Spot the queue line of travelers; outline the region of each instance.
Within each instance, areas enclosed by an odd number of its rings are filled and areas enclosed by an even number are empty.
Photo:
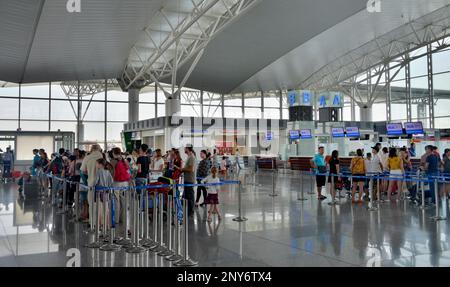
[[[100,186],[127,187],[131,185],[140,186],[147,185],[152,182],[171,183],[179,183],[182,176],[186,185],[183,192],[183,196],[188,202],[188,216],[193,217],[194,208],[198,208],[200,199],[203,195],[203,201],[199,206],[204,207],[209,204],[207,221],[211,221],[211,214],[217,214],[220,221],[221,217],[219,209],[218,186],[197,186],[197,198],[193,187],[188,185],[220,182],[219,174],[223,169],[220,162],[216,158],[216,150],[212,153],[207,150],[200,151],[200,160],[197,165],[196,154],[191,146],[185,147],[186,161],[182,159],[180,150],[174,148],[168,151],[163,156],[160,148],[153,151],[146,144],[142,144],[139,149],[134,150],[130,154],[124,153],[117,147],[107,152],[103,152],[98,144],[93,144],[89,152],[78,149],[70,152],[62,148],[56,153],[52,154],[50,159],[44,149],[36,149],[32,151],[34,155],[31,170],[32,175],[37,177],[40,185],[45,189],[52,188],[62,195],[62,181],[48,179],[48,174],[60,178],[66,178],[69,182],[81,184],[90,187]],[[80,197],[81,210],[79,220],[89,224],[89,208],[92,204],[93,192],[91,188],[87,189],[80,188]],[[117,201],[115,212],[116,224],[121,223],[123,219],[124,193],[119,190],[113,190]],[[75,184],[67,184],[67,205],[70,207],[74,205]],[[52,203],[62,205],[62,196],[58,196],[60,201]],[[139,194],[141,189],[136,189]]]
[[[319,200],[324,200],[328,197],[322,194],[322,190],[326,182],[326,173],[331,174],[328,176],[329,192],[334,200],[336,197],[336,190],[345,187],[344,180],[350,183],[348,189],[351,189],[351,199],[352,203],[362,203],[363,199],[369,201],[368,186],[369,183],[366,175],[379,176],[389,174],[389,179],[380,180],[380,185],[378,188],[376,179],[372,182],[374,191],[380,189],[380,194],[386,194],[388,200],[394,199],[398,201],[406,188],[409,192],[409,196],[412,201],[417,201],[416,197],[418,186],[413,184],[411,179],[413,168],[411,160],[411,151],[415,152],[415,148],[413,145],[409,150],[405,147],[400,148],[390,147],[392,148],[381,147],[381,142],[372,147],[372,152],[365,155],[363,149],[357,149],[356,154],[351,160],[350,166],[351,182],[342,175],[342,168],[340,164],[339,153],[337,150],[332,151],[331,156],[327,157],[324,156],[324,147],[320,146],[317,153],[311,160],[311,166],[316,174],[315,181]],[[425,179],[433,180],[441,173],[450,176],[450,149],[446,149],[441,157],[436,146],[426,145],[424,154],[421,158],[420,165],[417,171],[417,175]],[[433,205],[436,201],[434,184],[429,184],[429,196]],[[449,195],[450,184],[442,184],[441,194]],[[377,194],[374,192],[374,200],[377,200]],[[355,198],[358,190],[359,194],[358,200]]]

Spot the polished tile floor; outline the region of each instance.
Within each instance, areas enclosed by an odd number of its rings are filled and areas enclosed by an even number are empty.
[[[225,186],[219,195],[224,219],[219,223],[216,218],[211,224],[205,221],[208,212],[200,206],[189,226],[189,255],[199,262],[199,266],[337,266],[450,266],[450,225],[449,220],[436,223],[429,218],[434,215],[434,209],[421,210],[405,201],[380,204],[378,211],[367,211],[367,204],[351,205],[346,198],[341,199],[341,205],[328,206],[329,199],[319,202],[314,195],[308,194],[311,190],[310,180],[305,178],[300,185],[299,176],[288,173],[277,175],[275,189],[278,196],[272,197],[272,173],[261,171],[253,178],[247,176],[247,184],[242,185],[242,213],[249,220],[241,224],[231,220],[238,215],[238,195],[236,186]],[[113,253],[82,247],[92,239],[92,235],[85,233],[86,225],[75,223],[65,215],[58,214],[56,208],[37,199],[19,199],[16,183],[1,183],[0,188],[0,266],[66,266],[73,248],[79,249],[81,266],[91,267],[102,266],[172,266],[170,262],[150,252],[138,255],[129,254],[122,251]],[[308,200],[299,202],[301,188]],[[442,210],[443,214],[447,214],[448,210]]]

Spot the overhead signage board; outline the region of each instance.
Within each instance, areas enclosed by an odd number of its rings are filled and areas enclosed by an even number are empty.
[[[409,122],[404,124],[405,128],[406,134],[424,134],[424,131],[422,122]]]

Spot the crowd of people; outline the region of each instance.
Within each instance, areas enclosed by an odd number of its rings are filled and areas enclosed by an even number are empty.
[[[351,197],[352,203],[361,203],[365,200],[369,201],[369,183],[368,174],[374,178],[382,177],[379,188],[377,185],[378,180],[372,180],[373,190],[380,190],[380,194],[386,194],[388,200],[394,199],[398,201],[401,195],[406,196],[404,191],[408,191],[410,199],[418,203],[421,200],[416,198],[418,187],[411,178],[421,178],[434,181],[440,174],[445,178],[450,177],[450,149],[446,149],[442,155],[442,157],[436,146],[426,145],[425,151],[420,160],[420,165],[414,170],[411,158],[416,156],[416,152],[414,143],[411,144],[410,148],[404,147],[382,147],[381,143],[377,143],[372,149],[370,153],[365,154],[363,149],[356,150],[356,155],[351,159],[348,174],[344,175],[344,171],[340,162],[338,150],[333,151],[330,156],[324,157],[324,147],[320,146],[317,153],[311,160],[311,165],[316,173],[316,183],[318,199],[323,200],[328,198],[322,194],[322,190],[326,183],[327,179],[326,173],[328,173],[329,192],[335,201],[336,191],[345,187],[351,191]],[[431,198],[432,203],[436,203],[435,192],[435,185],[428,182],[429,190],[427,196]],[[448,196],[450,188],[450,184],[441,184],[441,194]],[[373,196],[376,201],[377,191]],[[358,199],[355,198],[358,191]]]
[[[190,146],[184,147],[185,159],[183,160],[179,149],[172,148],[163,155],[160,149],[152,150],[145,143],[130,153],[124,153],[117,147],[104,153],[98,144],[93,144],[88,152],[78,149],[70,152],[62,148],[56,153],[51,154],[50,159],[44,149],[36,149],[32,151],[34,155],[31,168],[31,174],[37,177],[41,186],[45,189],[49,188],[56,191],[58,195],[62,194],[63,184],[61,180],[50,180],[54,177],[68,180],[66,190],[67,198],[66,202],[69,207],[74,206],[75,182],[88,187],[113,187],[143,186],[153,183],[161,183],[165,184],[182,183],[186,185],[183,189],[183,196],[188,202],[188,215],[192,216],[195,208],[209,206],[207,221],[212,221],[212,214],[217,214],[219,221],[221,217],[219,209],[218,185],[207,185],[220,182],[219,174],[226,176],[228,165],[222,162],[226,159],[219,160],[215,149],[212,154],[209,150],[201,150],[198,161],[194,149]],[[80,202],[81,210],[79,220],[89,224],[89,208],[93,203],[92,188],[80,188]],[[115,210],[115,217],[116,223],[123,221],[124,191],[118,189],[113,191],[117,202]],[[52,203],[62,205],[62,196],[57,196],[58,202]],[[194,188],[198,188],[196,199]],[[199,205],[202,195],[204,200]],[[139,194],[141,189],[135,189]]]

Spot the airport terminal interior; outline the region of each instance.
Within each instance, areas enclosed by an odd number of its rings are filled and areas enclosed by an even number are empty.
[[[450,99],[450,0],[107,0],[0,0],[0,266],[5,267],[440,267],[450,267]]]

